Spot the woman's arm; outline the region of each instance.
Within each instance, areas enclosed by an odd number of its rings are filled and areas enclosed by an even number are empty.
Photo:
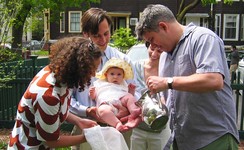
[[[77,145],[81,143],[86,142],[85,136],[83,135],[77,135],[73,136],[69,135],[61,135],[59,139],[55,141],[46,141],[46,144],[51,148],[66,147],[68,147],[73,145]]]
[[[68,135],[60,135],[59,139],[55,141],[46,141],[46,143],[49,147],[53,148],[62,147],[66,147],[79,144],[85,142],[86,140],[84,135],[74,135],[76,136]],[[76,125],[81,129],[88,128],[92,127],[97,125],[98,124],[94,121],[87,119],[83,119],[71,113],[70,112],[66,120],[66,121]]]

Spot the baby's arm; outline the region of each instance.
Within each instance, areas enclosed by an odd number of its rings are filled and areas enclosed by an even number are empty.
[[[128,86],[128,92],[134,96],[136,87],[134,84],[130,83]]]
[[[92,100],[95,100],[96,96],[95,87],[90,87],[89,90],[89,95]]]

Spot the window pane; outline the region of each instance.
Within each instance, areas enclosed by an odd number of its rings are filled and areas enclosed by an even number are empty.
[[[241,20],[242,20],[241,23],[241,38],[243,42],[244,39],[244,15],[242,15]]]
[[[80,30],[80,13],[78,12],[74,13],[71,13],[70,16],[70,31],[74,31],[79,32]]]
[[[220,25],[221,20],[220,15],[216,15],[215,18],[215,32],[219,37],[220,35],[220,28],[221,30]]]
[[[236,40],[237,38],[238,20],[237,21],[238,17],[237,19],[238,15],[236,14],[226,14],[225,17],[224,36],[225,39],[231,39]]]
[[[227,37],[231,39],[235,39],[236,31],[236,29],[230,28],[226,28],[225,35],[226,39]]]
[[[60,32],[64,32],[65,30],[65,14],[63,12],[59,15],[61,15],[60,24]]]

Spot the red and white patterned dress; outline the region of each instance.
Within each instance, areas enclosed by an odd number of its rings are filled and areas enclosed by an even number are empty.
[[[68,114],[68,108],[70,104],[72,89],[68,89],[66,85],[57,85],[55,80],[54,73],[50,73],[50,68],[47,66],[41,70],[33,79],[24,94],[19,103],[17,112],[16,121],[12,132],[10,136],[10,141],[7,149],[16,149],[20,150],[29,149],[27,150],[34,149],[36,150],[41,149],[49,149],[49,148],[44,141],[51,141],[59,139],[60,133],[60,128],[61,124],[65,121]]]

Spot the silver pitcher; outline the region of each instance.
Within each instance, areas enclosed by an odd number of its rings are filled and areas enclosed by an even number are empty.
[[[142,108],[142,116],[143,120],[150,128],[154,130],[158,130],[164,128],[169,118],[168,110],[166,106],[163,104],[162,103],[158,94],[151,95],[149,90],[146,90],[142,95],[138,101],[137,100],[136,105]]]

